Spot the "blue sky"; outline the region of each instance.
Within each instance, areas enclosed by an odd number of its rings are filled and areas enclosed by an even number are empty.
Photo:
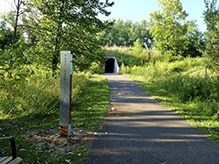
[[[123,21],[130,20],[134,23],[135,22],[140,22],[145,19],[147,21],[151,20],[149,14],[159,9],[158,8],[157,0],[111,0],[110,2],[114,1],[115,3],[113,7],[112,8],[108,8],[107,10],[112,12],[110,16],[109,17],[105,17],[101,16],[100,19],[106,20],[107,19],[122,19]],[[206,30],[206,26],[204,24],[202,16],[203,10],[205,10],[204,0],[181,0],[181,1],[183,8],[189,15],[186,20],[197,20],[197,24],[199,28],[200,31],[204,31]]]
[[[149,14],[159,9],[158,8],[157,0],[110,0],[110,2],[114,1],[116,3],[115,4],[112,8],[108,8],[108,10],[112,12],[110,16],[108,17],[102,17],[101,15],[100,19],[105,19],[103,20],[110,19],[122,19],[123,21],[130,20],[134,23],[135,22],[140,22],[145,19],[147,21],[151,20]],[[205,9],[204,0],[181,0],[181,1],[183,8],[189,15],[187,18],[189,20],[197,20],[197,23],[200,31],[205,31],[206,27],[204,24],[202,16],[203,10]],[[1,1],[0,6],[0,12],[3,12],[11,8],[6,1],[14,3],[13,2],[13,0],[0,0]],[[101,0],[104,1],[106,0]]]

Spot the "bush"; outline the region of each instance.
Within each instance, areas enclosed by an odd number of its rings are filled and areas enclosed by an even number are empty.
[[[219,111],[218,112],[218,107],[219,103],[215,101],[210,102],[208,101],[198,100],[197,102],[196,100],[197,106],[197,107],[199,111],[200,112],[207,116],[215,116],[216,119],[218,119]]]
[[[133,51],[136,56],[140,56],[142,53],[143,52],[142,43],[141,44],[139,37],[134,44],[135,46]]]
[[[103,74],[103,70],[101,69],[100,64],[95,63],[97,62],[92,62],[92,63],[89,69],[93,75],[94,73],[98,74]]]
[[[199,76],[195,76],[191,77],[187,75],[179,75],[168,78],[167,78],[163,84],[163,85],[169,92],[173,92],[173,93],[177,92],[179,97],[182,101],[188,101],[197,97],[198,97],[202,100],[219,100],[218,94],[219,88],[217,80],[212,78],[204,78]]]

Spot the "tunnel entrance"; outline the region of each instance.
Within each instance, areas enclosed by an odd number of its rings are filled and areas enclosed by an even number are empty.
[[[115,56],[106,56],[107,60],[106,59],[106,64],[104,68],[104,72],[107,73],[118,73],[119,71],[119,66],[117,62],[117,60]]]
[[[106,62],[105,69],[105,73],[114,73],[114,67],[115,59],[111,58],[109,58]]]

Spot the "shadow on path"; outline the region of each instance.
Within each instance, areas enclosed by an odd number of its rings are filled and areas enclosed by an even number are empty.
[[[159,164],[163,163],[168,164],[219,164],[219,146],[215,143],[203,135],[204,134],[189,124],[184,120],[152,98],[142,89],[132,81],[126,77],[114,74],[105,74],[109,84],[111,95],[110,100],[112,110],[105,119],[103,128],[94,140],[92,146],[91,152],[83,163],[88,164]]]

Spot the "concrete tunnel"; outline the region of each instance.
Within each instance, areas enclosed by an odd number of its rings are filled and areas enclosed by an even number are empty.
[[[104,72],[107,73],[118,73],[119,71],[119,66],[117,61],[115,57],[113,56],[107,56],[105,57],[109,59],[106,61],[105,69]]]

